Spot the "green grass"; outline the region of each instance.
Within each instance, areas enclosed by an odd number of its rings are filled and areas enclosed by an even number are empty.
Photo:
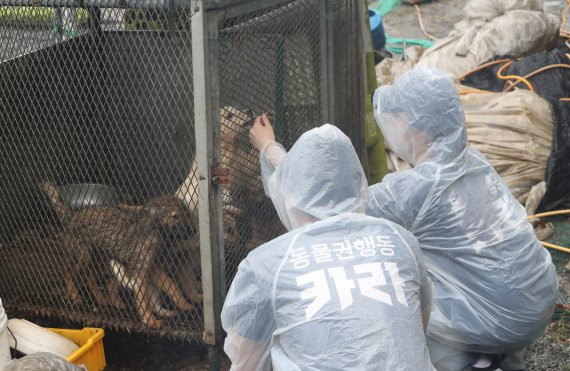
[[[16,23],[22,22],[23,23],[32,23],[36,24],[45,23],[50,23],[53,21],[54,13],[54,8],[42,7],[25,7],[23,6],[11,7],[4,6],[0,8],[0,21]],[[87,20],[88,16],[88,13],[86,9],[77,9],[77,20],[80,22]]]

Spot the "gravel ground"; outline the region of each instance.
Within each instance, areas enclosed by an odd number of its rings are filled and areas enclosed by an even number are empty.
[[[543,336],[537,340],[535,344],[530,347],[526,357],[527,363],[527,370],[559,370],[570,371],[570,311],[557,308],[554,314],[553,319]],[[568,263],[570,258],[569,254],[555,251],[549,250],[556,266],[559,278],[560,292],[558,304],[570,304],[570,272],[566,271],[565,267]],[[570,246],[570,219],[561,217],[551,219],[557,232],[547,241],[562,246]]]
[[[527,370],[532,371],[550,371],[555,370],[570,371],[570,319],[568,316],[561,326],[558,321],[551,323],[546,333],[540,338],[530,347],[526,358],[527,364]]]
[[[440,0],[423,2],[419,4],[424,25],[427,32],[437,38],[445,37],[452,28],[454,24],[462,19],[462,10],[468,0]],[[421,30],[417,13],[414,6],[403,4],[393,10],[383,18],[383,23],[387,36],[395,37],[425,39],[427,38]],[[556,15],[560,15],[565,6],[565,0],[545,0],[545,11]],[[378,0],[369,0],[368,2],[371,6]]]

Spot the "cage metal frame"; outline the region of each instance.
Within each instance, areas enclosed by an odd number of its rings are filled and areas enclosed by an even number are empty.
[[[192,24],[193,64],[195,97],[194,108],[196,124],[196,151],[199,181],[199,222],[201,241],[202,264],[203,274],[210,277],[202,281],[204,293],[204,319],[205,323],[204,342],[211,345],[221,344],[223,335],[219,316],[225,294],[223,235],[222,229],[223,219],[221,191],[219,187],[211,187],[211,177],[210,170],[220,163],[220,152],[219,125],[217,121],[218,109],[220,105],[220,88],[218,71],[219,33],[218,24],[220,19],[242,15],[261,8],[287,3],[287,0],[275,0],[271,1],[257,0],[247,2],[231,0],[210,1],[215,7],[211,8],[203,6],[194,14]],[[322,106],[321,121],[335,124],[332,109],[334,105],[334,81],[332,61],[332,18],[330,13],[332,8],[331,0],[323,0],[320,7],[321,39],[321,100]],[[208,267],[216,267],[209,271]]]

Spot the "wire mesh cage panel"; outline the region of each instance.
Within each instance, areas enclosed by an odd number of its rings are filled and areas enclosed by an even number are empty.
[[[222,161],[230,170],[232,188],[227,201],[232,207],[225,209],[225,221],[230,224],[235,217],[232,213],[235,207],[247,215],[246,223],[238,223],[238,233],[246,243],[239,247],[227,242],[233,236],[226,236],[226,285],[230,284],[238,264],[248,251],[277,236],[285,231],[270,202],[265,196],[261,182],[258,153],[248,145],[246,135],[235,141],[231,128],[242,128],[245,123],[240,122],[239,113],[257,112],[271,112],[277,141],[289,147],[304,131],[321,124],[320,67],[319,21],[320,9],[319,1],[298,1],[224,20],[220,25],[220,100],[232,119],[221,136]],[[228,147],[233,147],[231,156],[224,155]],[[237,116],[231,113],[236,107],[240,110]]]
[[[271,201],[265,196],[260,177],[259,153],[248,144],[247,130],[255,113],[270,112],[277,140],[289,149],[303,132],[332,120],[326,105],[334,106],[335,101],[329,101],[329,96],[336,92],[339,104],[337,125],[357,139],[359,133],[351,132],[358,124],[361,101],[358,92],[361,87],[359,71],[361,61],[358,50],[357,10],[353,1],[339,1],[326,3],[318,0],[288,1],[240,16],[223,19],[219,24],[219,59],[220,101],[225,118],[222,124],[220,143],[223,165],[230,169],[231,185],[225,196],[224,219],[227,225],[236,227],[225,230],[226,288],[230,285],[239,264],[249,251],[285,232]],[[327,20],[338,27],[337,34],[327,34],[326,25]],[[339,59],[339,71],[330,70],[335,57]],[[337,42],[334,49],[339,49],[335,56],[326,44]]]
[[[1,123],[2,147],[0,228],[2,240],[0,270],[0,292],[9,309],[95,325],[135,331],[160,332],[190,340],[200,339],[203,323],[201,310],[199,246],[192,204],[186,204],[174,193],[190,171],[194,155],[194,129],[191,46],[190,30],[185,20],[190,18],[190,9],[170,15],[159,9],[65,8],[55,7],[2,7],[0,19]]]
[[[11,313],[52,318],[60,321],[168,336],[189,341],[201,341],[208,312],[219,317],[219,307],[207,307],[205,279],[222,280],[219,297],[231,282],[238,265],[250,250],[285,232],[261,184],[258,153],[248,143],[248,131],[256,114],[271,112],[278,140],[288,149],[303,132],[331,120],[343,129],[361,150],[362,94],[361,54],[358,49],[359,27],[355,0],[225,1],[205,2],[211,9],[199,9],[203,2],[164,0],[129,1],[90,0],[79,3],[63,0],[18,1],[0,0],[0,151],[0,298]],[[205,244],[198,209],[199,162],[195,137],[203,125],[195,111],[208,93],[211,98],[213,156],[220,159],[218,166],[229,169],[229,182],[222,187],[210,185],[213,194],[221,195],[223,202],[223,244]],[[194,15],[202,10],[208,31],[199,36],[211,41],[208,58],[213,61],[212,76],[204,75],[210,91],[197,91],[195,78],[197,49],[192,47]],[[216,269],[205,269],[204,249],[226,252],[216,270],[226,273],[214,278]]]

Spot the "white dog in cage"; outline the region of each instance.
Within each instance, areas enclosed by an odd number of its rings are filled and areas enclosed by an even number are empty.
[[[240,110],[231,106],[223,106],[219,113],[221,165],[229,170],[227,184],[223,184],[224,222],[224,240],[227,244],[234,245],[244,244],[247,251],[251,250],[267,240],[285,232],[275,213],[259,211],[260,205],[263,201],[267,201],[261,180],[261,172],[258,152],[249,144],[249,131],[255,119],[255,114],[250,110]],[[197,216],[198,196],[197,189],[198,185],[197,168],[196,160],[194,160],[189,173],[186,179],[176,192],[176,196],[184,201],[188,208]],[[237,220],[246,214],[249,221],[249,232],[237,227]]]
[[[248,131],[254,119],[254,114],[249,110],[242,111],[232,106],[225,106],[220,109],[219,119],[220,123],[220,146],[222,165],[229,168],[228,181],[223,190],[224,210],[236,213],[241,212],[236,196],[238,197],[245,192],[250,196],[257,198],[264,194],[260,176],[260,169],[258,156],[248,142]],[[197,163],[194,159],[189,173],[186,179],[176,192],[176,196],[183,200],[191,211],[197,213],[198,197],[197,190],[198,186],[197,169]]]

